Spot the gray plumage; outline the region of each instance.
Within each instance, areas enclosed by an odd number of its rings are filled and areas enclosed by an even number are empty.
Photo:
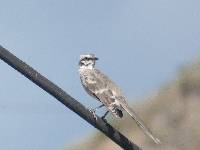
[[[83,86],[87,93],[98,100],[103,103],[103,105],[107,107],[109,111],[110,112],[115,116],[119,118],[123,117],[123,115],[122,111],[124,110],[135,120],[137,124],[145,133],[147,135],[156,143],[158,144],[160,142],[159,139],[155,138],[150,130],[145,126],[143,122],[139,117],[128,105],[122,92],[118,86],[104,74],[99,71],[98,69],[94,68],[95,62],[97,59],[94,54],[89,54],[85,55],[81,55],[79,63],[80,69],[79,67],[80,78]]]

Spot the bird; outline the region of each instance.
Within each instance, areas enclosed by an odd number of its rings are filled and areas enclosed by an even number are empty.
[[[122,118],[123,116],[123,111],[125,110],[132,118],[136,123],[143,131],[146,135],[152,139],[156,144],[160,144],[160,140],[156,137],[155,137],[150,129],[145,125],[143,121],[138,115],[128,104],[124,95],[121,90],[110,78],[95,67],[96,61],[99,59],[94,55],[96,54],[89,54],[91,53],[87,54],[80,55],[79,66],[79,73],[81,82],[85,90],[88,94],[96,99],[102,103],[103,104],[93,109],[89,109],[89,111],[93,113],[93,114],[96,120],[97,119],[96,114],[95,115],[96,110],[104,106],[108,109],[104,115],[102,117],[103,121],[109,112],[114,116],[118,118]]]

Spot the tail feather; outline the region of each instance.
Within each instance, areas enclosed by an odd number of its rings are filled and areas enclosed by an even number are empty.
[[[145,126],[144,123],[140,118],[132,109],[133,108],[131,108],[126,104],[122,103],[124,104],[121,104],[124,110],[135,120],[137,125],[143,130],[145,134],[151,138],[156,144],[160,144],[161,143],[159,139],[154,136],[150,129]]]

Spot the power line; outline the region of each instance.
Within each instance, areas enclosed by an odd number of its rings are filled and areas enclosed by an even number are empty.
[[[0,59],[1,59],[9,65],[18,71],[30,80],[48,93],[54,97],[63,104],[81,117],[96,128],[102,132],[113,141],[124,149],[129,150],[142,150],[139,147],[114,128],[109,124],[104,121],[99,117],[97,115],[97,121],[94,117],[92,113],[90,113],[88,109],[83,105],[76,100],[55,84],[43,76],[38,72],[27,64],[8,51],[8,50],[0,46]]]

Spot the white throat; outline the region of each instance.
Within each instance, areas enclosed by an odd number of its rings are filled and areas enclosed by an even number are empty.
[[[79,68],[79,70],[86,69],[94,69],[94,65],[90,64],[92,65],[86,65],[88,66],[84,65],[81,65]]]

